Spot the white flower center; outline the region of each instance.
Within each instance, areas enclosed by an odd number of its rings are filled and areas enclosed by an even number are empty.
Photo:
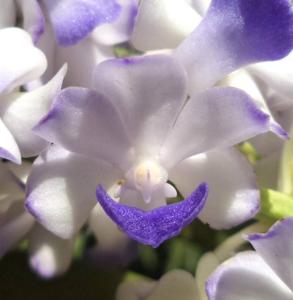
[[[129,187],[137,190],[141,193],[145,202],[148,203],[151,201],[152,193],[157,190],[164,187],[168,179],[168,174],[166,170],[156,162],[150,160],[146,160],[136,165],[127,172],[125,176],[127,183]]]

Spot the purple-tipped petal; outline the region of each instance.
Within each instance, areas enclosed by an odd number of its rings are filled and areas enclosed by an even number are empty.
[[[291,5],[291,1],[287,0],[213,0],[211,5],[205,17],[202,22],[186,40],[178,47],[175,55],[182,61],[191,77],[191,86],[194,88],[205,88],[212,85],[227,74],[241,66],[260,61],[277,60],[285,56],[292,50],[293,44],[293,15]]]
[[[172,130],[168,136],[161,151],[161,158],[162,164],[166,169],[175,166],[178,162],[193,155],[221,148],[227,148],[260,134],[270,130],[271,121],[269,115],[262,111],[253,101],[249,96],[239,89],[216,87],[194,96],[187,103],[182,110]]]
[[[179,234],[182,229],[193,221],[203,208],[208,194],[208,187],[206,183],[202,183],[189,197],[179,203],[163,206],[147,212],[136,208],[120,204],[111,199],[104,189],[100,186],[97,188],[96,195],[100,204],[111,219],[131,238],[141,243],[157,247],[163,242],[168,239]]]
[[[35,160],[27,183],[25,207],[34,217],[45,228],[61,238],[68,239],[78,232],[87,219],[90,212],[95,205],[95,188],[98,181],[108,187],[113,185],[116,178],[121,178],[121,174],[117,173],[113,169],[103,162],[92,160],[86,157],[71,153],[58,146],[54,145],[44,152]]]
[[[131,144],[118,112],[113,104],[104,95],[88,89],[75,87],[63,89],[56,98],[52,108],[44,118],[34,127],[34,131],[43,138],[55,144],[59,145],[72,152],[81,154],[90,157],[106,160],[121,167],[128,166],[130,160],[132,156],[131,149]]]
[[[272,269],[293,292],[293,242],[292,238],[293,226],[293,218],[291,217],[278,222],[273,226],[271,228],[267,233],[261,234],[258,233],[249,235],[248,239],[257,252]]]
[[[36,135],[31,130],[44,115],[48,112],[50,107],[53,102],[54,98],[60,90],[62,85],[63,79],[66,73],[66,66],[63,66],[57,74],[46,84],[30,92],[16,93],[8,97],[2,99],[0,115],[12,134],[19,147],[22,157],[28,157],[35,156],[48,146],[48,142],[47,142]]]
[[[122,7],[114,0],[46,0],[44,3],[48,10],[58,43],[64,46],[69,46],[75,44],[88,35],[96,26],[115,21],[118,17]]]
[[[289,140],[290,138],[289,133],[284,129],[283,128],[279,123],[272,121],[271,123],[270,130],[274,133],[281,138],[286,139],[284,140]]]
[[[287,300],[291,300],[293,295],[292,291],[286,286],[274,272],[256,252],[250,251],[246,251],[240,253],[221,264],[216,270],[208,279],[206,283],[206,292],[209,300]]]

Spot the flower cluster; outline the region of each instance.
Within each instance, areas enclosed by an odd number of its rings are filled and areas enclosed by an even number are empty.
[[[31,268],[42,277],[49,278],[65,273],[75,255],[77,245],[83,241],[88,258],[98,264],[126,264],[136,256],[137,244],[145,244],[156,248],[166,241],[177,236],[197,218],[213,230],[227,230],[244,223],[243,232],[237,233],[211,252],[204,254],[198,264],[196,280],[183,270],[168,272],[158,282],[145,280],[124,283],[117,289],[117,299],[207,299],[211,300],[260,299],[292,299],[290,260],[292,254],[290,233],[293,222],[290,218],[277,224],[266,234],[251,234],[247,239],[257,251],[240,253],[221,266],[209,277],[216,267],[246,242],[239,234],[254,232],[245,224],[258,219],[256,229],[266,230],[274,221],[293,215],[292,176],[292,143],[288,141],[292,132],[293,86],[293,9],[291,0],[140,0],[3,0],[0,8],[0,158],[0,253],[1,257],[25,239]],[[89,235],[96,238],[95,246],[88,250],[85,241]]]

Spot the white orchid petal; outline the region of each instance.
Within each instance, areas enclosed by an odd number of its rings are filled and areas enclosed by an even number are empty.
[[[1,30],[0,31],[0,39],[1,43],[0,54],[0,92],[9,92],[21,85],[29,82],[39,77],[45,71],[47,64],[46,57],[40,50],[33,46],[32,40],[28,33],[21,29],[17,28],[6,28]]]
[[[95,189],[98,184],[113,184],[114,180],[119,177],[106,165],[82,156],[74,154],[54,145],[38,157],[34,164],[28,182],[26,205],[27,208],[44,227],[62,238],[70,238],[78,231],[85,222],[91,210],[96,204]]]
[[[208,280],[207,283],[206,288],[209,300],[245,300],[249,299],[258,300],[288,300],[292,299],[293,295],[292,291],[283,283],[273,271],[257,253],[250,251],[241,253],[230,259],[218,267]]]
[[[170,48],[174,48],[189,34],[190,34],[199,23],[201,19],[200,15],[186,2],[181,0],[143,0],[140,4],[135,26],[131,39],[132,44],[139,50],[145,51]]]
[[[240,224],[254,216],[259,211],[259,193],[256,186],[256,180],[251,166],[241,154],[236,150],[232,148],[229,149],[212,151],[192,157],[183,161],[170,172],[170,179],[184,196],[188,195],[200,182],[205,181],[209,186],[209,193],[206,204],[199,216],[202,221],[217,229],[228,228]]]
[[[10,94],[2,100],[1,114],[4,121],[16,140],[21,152],[22,156],[27,157],[36,155],[41,152],[44,148],[48,146],[48,142],[42,139],[33,132],[32,129],[49,110],[50,107],[54,100],[54,98],[61,88],[63,79],[66,72],[66,66],[63,67],[47,84],[29,92]]]

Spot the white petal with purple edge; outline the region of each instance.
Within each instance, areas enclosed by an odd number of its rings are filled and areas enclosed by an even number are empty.
[[[56,146],[52,146],[46,152],[42,153],[34,163],[31,174],[28,180],[27,191],[26,207],[31,214],[46,228],[57,235],[63,238],[70,238],[78,231],[85,222],[96,203],[95,196],[95,189],[97,184],[101,183],[107,186],[113,184],[116,178],[121,178],[107,164],[89,159],[89,158],[74,154]]]
[[[0,118],[0,137],[1,135],[0,144],[0,157],[14,162],[18,164],[22,163],[21,162],[21,156],[20,151],[16,142],[14,138],[6,126]]]
[[[112,103],[120,112],[125,125],[137,153],[141,155],[157,155],[160,148],[172,126],[186,98],[186,75],[183,69],[172,57],[165,55],[151,55],[153,56],[138,57],[110,60],[98,65],[95,71],[93,87],[99,92],[107,96]]]
[[[259,87],[252,76],[245,69],[241,69],[240,71],[234,72],[223,81],[223,85],[238,88],[244,91],[253,99],[257,106],[270,116],[271,120],[271,125],[270,129],[277,135],[282,138],[287,139],[289,138],[287,133],[278,123],[275,119],[270,110]]]
[[[163,165],[168,168],[175,165],[182,160],[190,156],[215,149],[222,148],[226,148],[241,142],[247,139],[268,131],[270,127],[270,123],[269,116],[259,109],[253,102],[248,95],[240,90],[233,88],[212,88],[203,93],[196,95],[187,102],[180,114],[161,151],[161,160]]]
[[[69,46],[77,43],[84,38],[97,26],[106,23],[114,22],[118,17],[121,11],[121,7],[116,0],[111,0],[45,0],[43,2],[46,7],[55,32],[56,37],[59,44],[65,46]]]
[[[200,15],[185,1],[181,0],[143,0],[140,4],[133,33],[131,39],[131,41],[135,48],[144,51],[160,49],[173,48],[177,46],[188,34],[190,34],[199,23],[201,19]]]
[[[205,206],[199,215],[199,217],[204,223],[208,223],[212,227],[217,229],[230,228],[252,218],[258,212],[260,204],[259,201],[259,192],[256,186],[256,179],[251,166],[242,154],[233,148],[228,149],[212,151],[194,156],[183,161],[169,172],[170,179],[184,196],[188,195],[200,182],[204,181],[209,184],[209,195]]]
[[[0,39],[1,43],[0,54],[0,92],[10,92],[15,88],[39,77],[45,70],[47,66],[46,57],[40,50],[34,47],[30,35],[23,30],[18,28],[6,28],[0,30]],[[22,52],[18,50],[22,48]]]
[[[185,67],[190,77],[190,88],[192,91],[206,88],[211,86],[221,79],[227,74],[244,65],[257,62],[271,60],[277,60],[285,56],[292,50],[293,44],[292,26],[293,24],[293,14],[290,0],[255,0],[251,1],[243,0],[233,0],[228,2],[225,0],[213,0],[209,9],[200,25],[183,41],[175,51],[175,55],[182,63]],[[275,22],[270,22],[272,18]]]
[[[61,88],[63,79],[66,72],[66,66],[63,67],[47,84],[36,89],[30,92],[16,93],[7,95],[2,101],[0,111],[1,117],[12,133],[20,149],[22,156],[27,157],[36,155],[41,152],[44,148],[48,146],[48,142],[42,139],[33,132],[32,129],[43,116],[48,112],[50,107],[54,100],[54,98]]]
[[[50,232],[45,229],[40,225],[36,224],[33,229],[30,233],[29,238],[29,254],[30,258],[29,260],[31,268],[42,278],[49,279],[61,275],[67,271],[70,265],[72,258],[74,241],[71,239],[66,240],[58,237],[54,235]]]
[[[47,140],[63,146],[70,151],[86,155],[93,158],[104,159],[118,166],[124,166],[128,167],[130,158],[132,158],[130,142],[119,115],[111,102],[103,95],[91,90],[82,88],[68,88],[61,91],[57,97],[54,105],[50,112],[44,117],[36,127],[34,131],[42,137]]]
[[[245,300],[249,299],[254,300],[291,300],[293,296],[292,292],[278,277],[273,271],[257,253],[250,251],[241,253],[230,259],[218,267],[208,280],[206,285],[206,289],[209,300]]]
[[[264,260],[274,271],[287,285],[291,289],[293,298],[293,241],[291,238],[293,230],[293,218],[287,218],[275,224],[267,233],[261,234],[252,234],[248,236],[248,240],[253,246],[257,252]]]

